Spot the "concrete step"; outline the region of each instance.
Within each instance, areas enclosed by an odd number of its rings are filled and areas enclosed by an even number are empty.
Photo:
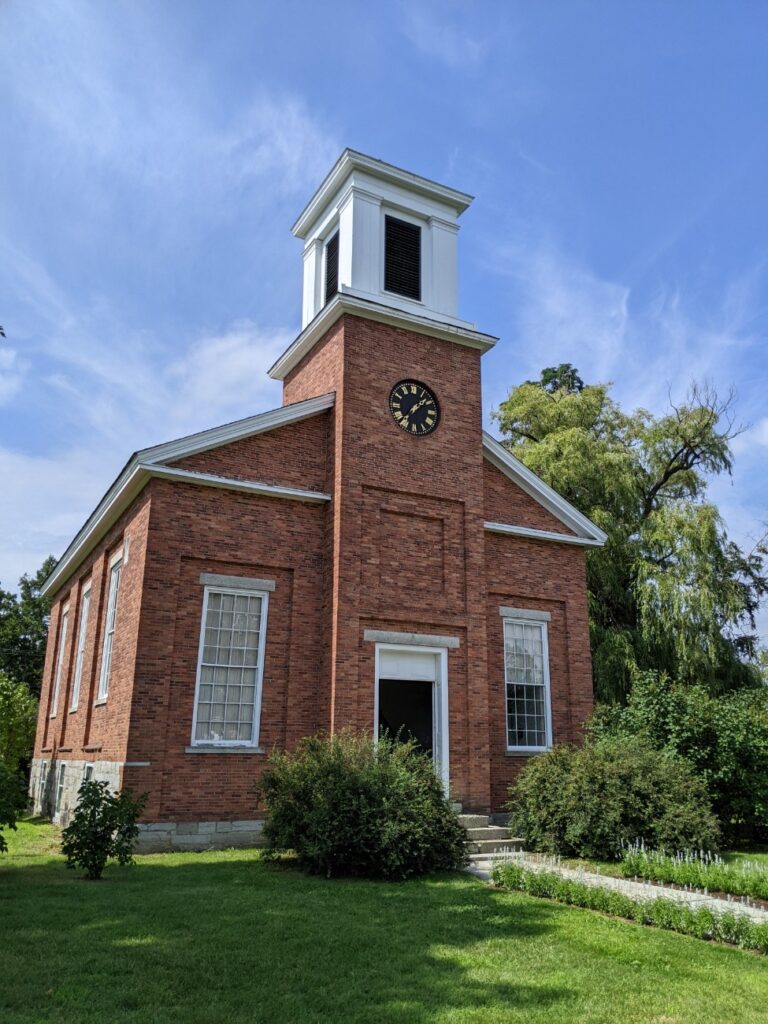
[[[510,837],[502,839],[488,839],[476,841],[470,841],[468,848],[470,854],[482,854],[487,857],[501,851],[508,850],[518,850],[523,848],[524,840],[519,837]]]
[[[490,820],[489,815],[470,814],[460,814],[458,817],[461,824],[466,828],[488,827]]]
[[[490,825],[486,827],[471,827],[466,829],[469,837],[470,841],[477,841],[489,839],[495,839],[504,840],[512,838],[512,833],[509,828]]]

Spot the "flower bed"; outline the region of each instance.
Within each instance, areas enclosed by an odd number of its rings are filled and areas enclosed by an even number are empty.
[[[620,866],[623,876],[629,878],[636,877],[658,882],[697,887],[738,896],[748,896],[768,902],[768,864],[746,860],[728,864],[720,856],[704,851],[685,851],[669,854],[662,850],[647,850],[642,843],[635,843],[625,848]]]
[[[509,861],[495,866],[493,873],[494,883],[501,888],[521,891],[536,897],[551,899],[561,903],[581,907],[703,939],[717,941],[768,954],[768,923],[759,923],[744,914],[729,911],[717,912],[707,906],[692,906],[683,901],[662,896],[646,899],[638,899],[614,887],[595,885],[567,877],[553,870],[540,870]]]

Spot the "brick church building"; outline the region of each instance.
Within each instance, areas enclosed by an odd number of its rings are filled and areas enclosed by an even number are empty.
[[[84,777],[147,793],[141,848],[199,847],[258,842],[261,821],[252,790],[272,748],[292,748],[304,735],[347,728],[410,733],[434,758],[435,768],[466,811],[501,811],[508,785],[528,757],[558,741],[575,740],[593,705],[585,571],[585,549],[605,542],[601,531],[482,430],[481,359],[497,340],[457,316],[457,223],[471,196],[346,149],[299,217],[292,232],[304,242],[303,330],[269,371],[284,386],[282,407],[134,453],[62,557],[43,589],[53,602],[31,781],[34,810],[66,822]]]

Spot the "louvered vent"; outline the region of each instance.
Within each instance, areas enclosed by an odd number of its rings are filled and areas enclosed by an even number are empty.
[[[338,291],[338,266],[339,244],[339,234],[337,231],[328,242],[325,247],[325,303],[329,302]]]
[[[421,300],[421,230],[419,226],[386,215],[385,222],[385,290],[417,300]]]

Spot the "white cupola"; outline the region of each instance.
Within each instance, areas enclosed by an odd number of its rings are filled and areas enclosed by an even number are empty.
[[[474,326],[457,319],[457,248],[458,218],[467,208],[473,197],[346,148],[293,226],[293,234],[304,241],[303,330],[337,293],[462,327]]]

